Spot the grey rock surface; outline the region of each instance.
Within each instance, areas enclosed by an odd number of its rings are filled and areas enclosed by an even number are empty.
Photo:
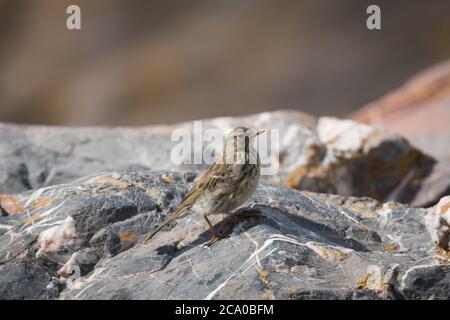
[[[279,169],[276,175],[263,176],[263,181],[302,190],[351,196],[368,196],[383,201],[396,201],[421,206],[434,204],[450,191],[450,172],[448,166],[439,162],[412,146],[402,137],[351,121],[324,117],[317,119],[303,113],[291,111],[277,111],[236,118],[216,118],[202,121],[204,129],[217,128],[225,131],[241,125],[253,127],[279,130],[279,157],[274,157],[273,162]],[[9,194],[66,182],[92,174],[110,170],[138,170],[143,169],[189,171],[204,169],[206,165],[175,165],[171,160],[171,150],[177,142],[171,141],[171,133],[178,127],[193,131],[192,121],[168,126],[154,126],[134,128],[78,128],[0,124],[0,193]]]
[[[301,191],[263,183],[252,198],[235,213],[236,219],[215,217],[216,227],[227,232],[227,236],[206,248],[210,235],[200,216],[190,215],[169,226],[145,245],[142,240],[178,203],[194,182],[197,173],[156,170],[117,170],[90,175],[71,182],[3,196],[2,201],[10,212],[0,218],[0,297],[6,299],[284,299],[450,299],[448,253],[436,245],[436,236],[444,236],[445,225],[431,223],[438,213],[450,215],[450,197],[444,198],[437,207],[428,209],[415,208],[394,202],[381,203],[369,198],[346,197]]]

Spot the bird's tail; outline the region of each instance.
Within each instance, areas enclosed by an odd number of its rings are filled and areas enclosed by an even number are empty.
[[[148,243],[149,240],[157,233],[166,226],[175,220],[180,218],[183,217],[185,212],[186,212],[186,208],[182,207],[175,210],[175,211],[167,216],[165,221],[154,230],[145,238],[144,243]]]
[[[149,235],[145,238],[144,243],[148,243],[149,240],[164,227],[169,224],[169,223],[173,221],[174,220],[168,220],[166,221],[155,229],[155,230],[150,233],[150,235]]]

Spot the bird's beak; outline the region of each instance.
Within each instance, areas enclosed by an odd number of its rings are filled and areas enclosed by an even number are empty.
[[[264,130],[260,130],[258,131],[254,134],[251,136],[255,137],[261,134],[266,132],[268,130],[262,129]]]

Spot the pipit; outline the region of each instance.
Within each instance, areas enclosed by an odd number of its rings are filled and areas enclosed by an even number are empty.
[[[207,216],[218,214],[231,214],[233,210],[240,206],[256,191],[260,177],[260,161],[258,153],[255,147],[255,138],[266,130],[258,131],[250,128],[238,127],[233,130],[226,136],[223,153],[217,159],[207,170],[188,193],[173,212],[168,215],[163,223],[156,228],[145,240],[145,243],[165,226],[173,221],[184,217],[192,213],[197,213],[202,215],[208,226],[213,236],[206,246],[209,246],[224,235],[218,235]]]

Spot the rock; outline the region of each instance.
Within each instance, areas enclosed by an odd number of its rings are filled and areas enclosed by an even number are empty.
[[[170,225],[146,244],[141,241],[177,204],[193,184],[195,173],[154,170],[100,172],[68,183],[23,192],[10,197],[18,210],[0,219],[0,298],[11,299],[239,299],[450,299],[448,258],[434,243],[433,230],[427,227],[427,220],[432,209],[415,208],[395,202],[382,203],[369,198],[346,197],[302,191],[262,183],[252,198],[236,212],[236,219],[214,217],[217,229],[230,230],[225,237],[209,247],[204,246],[211,236],[201,217],[190,215]],[[81,273],[70,273],[78,267]]]
[[[92,270],[92,269],[97,261],[97,256],[95,250],[91,248],[84,248],[72,254],[68,261],[64,264],[62,268],[58,270],[58,275],[64,276],[68,276],[72,275],[74,271],[78,268],[80,271],[80,275],[86,272],[81,273],[81,268],[85,268],[87,270]]]
[[[450,174],[450,129],[449,125],[450,117],[450,61],[445,61],[422,72],[408,81],[401,87],[393,90],[379,99],[366,105],[352,115],[351,118],[362,123],[369,124],[380,130],[388,130],[398,133],[405,137],[416,147],[431,155],[438,160],[431,173],[422,179],[419,194],[415,196],[414,202],[420,204],[434,204],[438,200],[435,196],[437,190],[446,190],[441,192],[441,196],[450,194],[450,190],[447,181]]]
[[[317,119],[303,113],[291,111],[277,111],[236,118],[217,118],[202,121],[203,129],[218,128],[225,131],[241,125],[279,130],[279,145],[272,144],[268,154],[272,156],[271,166],[278,169],[274,175],[264,175],[262,181],[303,190],[338,194],[346,196],[368,196],[383,201],[396,201],[417,206],[432,205],[450,190],[450,169],[445,165],[410,145],[403,137],[351,121],[324,117]],[[6,195],[0,195],[0,205],[4,214],[18,211],[13,202],[8,198],[9,194],[66,182],[103,171],[152,169],[163,170],[173,169],[186,172],[204,169],[206,165],[176,165],[171,159],[171,150],[179,142],[171,141],[171,133],[176,129],[194,130],[192,121],[169,126],[153,126],[137,128],[78,128],[35,126],[23,126],[0,124],[0,191]],[[277,137],[274,131],[273,140]]]
[[[35,299],[48,299],[57,297],[59,291],[53,292],[51,286],[47,287],[47,285],[51,283],[51,279],[47,269],[47,268],[36,263],[31,260],[18,261],[1,267],[0,280],[0,297],[2,300]]]
[[[319,119],[316,130],[320,140],[326,150],[322,159],[315,158],[288,175],[287,186],[299,189],[350,196],[369,196],[384,201],[397,201],[422,206],[436,201],[435,196],[439,197],[446,193],[450,184],[450,174],[440,175],[435,183],[427,183],[425,188],[423,182],[435,174],[435,170],[438,166],[434,160],[413,147],[404,139],[397,135],[385,132],[348,120],[341,120],[323,117]]]
[[[387,129],[398,133],[407,138],[414,145],[442,161],[446,161],[447,167],[450,162],[450,150],[448,146],[450,142],[450,129],[449,125],[450,117],[450,61],[446,61],[421,72],[402,86],[393,90],[387,94],[363,107],[350,116],[354,120],[374,126],[380,129]]]
[[[424,299],[422,298],[431,299],[447,297],[450,289],[450,267],[443,265],[426,265],[424,266],[419,266],[411,268],[408,272],[406,272],[401,281],[402,291],[404,292],[406,299]],[[421,294],[417,294],[417,290],[421,292]]]
[[[450,196],[446,196],[439,201],[437,205],[430,209],[425,221],[431,235],[431,239],[437,246],[447,252],[450,248]]]

